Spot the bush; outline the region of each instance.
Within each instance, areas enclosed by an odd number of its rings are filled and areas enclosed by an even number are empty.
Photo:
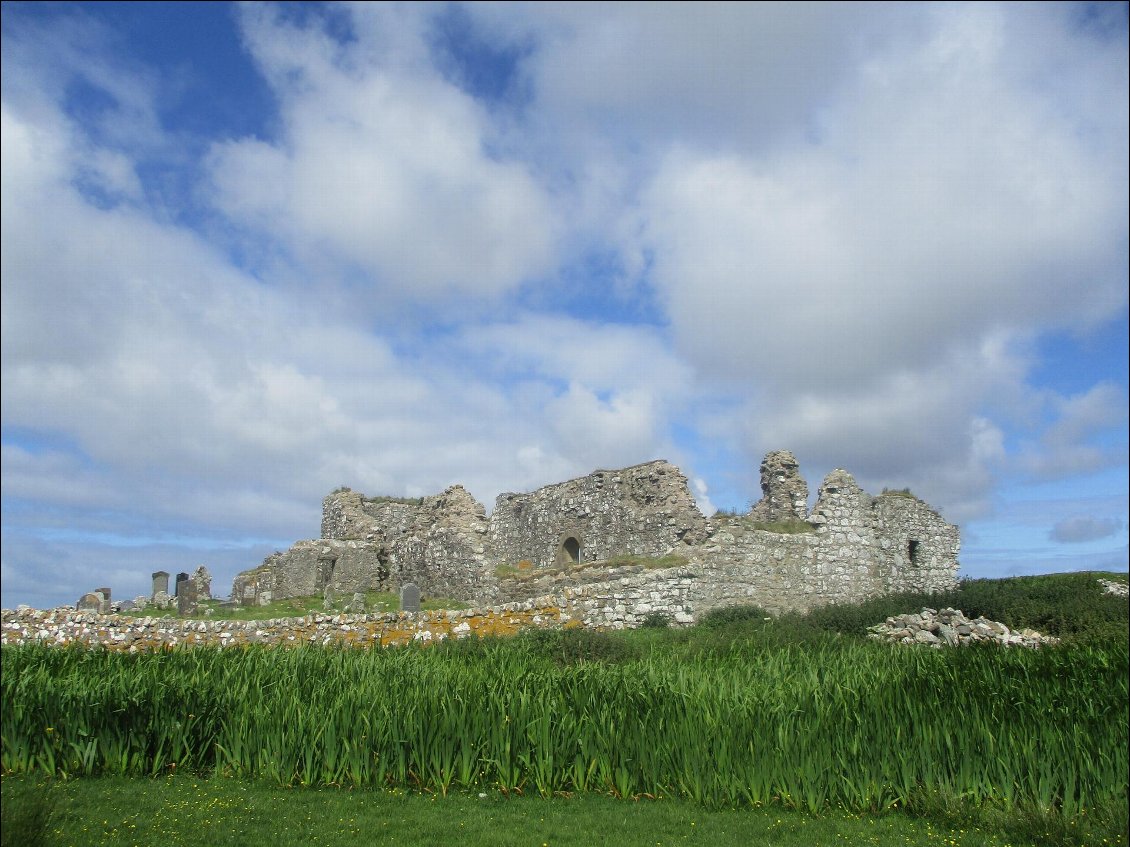
[[[662,612],[650,612],[643,620],[641,626],[645,628],[658,629],[669,628],[671,621],[669,616]]]
[[[732,606],[714,609],[707,612],[699,618],[697,626],[708,629],[726,627],[753,622],[760,624],[770,617],[770,613],[757,605],[744,605],[742,606]]]

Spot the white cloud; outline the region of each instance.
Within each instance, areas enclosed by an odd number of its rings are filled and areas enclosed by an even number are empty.
[[[280,138],[274,142],[248,139],[217,144],[212,151],[211,168],[218,204],[227,214],[251,228],[294,241],[299,252],[323,253],[366,270],[376,299],[435,302],[455,294],[495,297],[549,271],[554,259],[556,222],[549,198],[523,163],[490,154],[491,129],[485,112],[474,100],[420,64],[421,34],[411,25],[385,29],[367,19],[388,17],[390,11],[366,5],[351,9],[359,42],[343,46],[319,30],[288,25],[272,7],[252,6],[242,15],[248,46],[281,102]]]
[[[468,17],[493,44],[523,45],[514,73],[529,98],[486,105],[433,67],[432,7],[366,4],[305,13],[259,4],[241,10],[243,39],[278,100],[270,135],[215,142],[199,171],[179,171],[211,216],[159,205],[144,163],[180,168],[185,151],[158,121],[161,78],[108,55],[113,36],[75,15],[64,28],[5,28],[2,189],[4,514],[18,502],[35,507],[26,531],[72,530],[243,545],[316,533],[319,497],[340,483],[373,493],[424,495],[461,481],[482,499],[664,454],[682,464],[709,505],[702,463],[711,460],[756,499],[756,465],[765,449],[794,449],[812,486],[834,465],[846,466],[869,489],[909,485],[956,520],[989,512],[998,468],[1051,477],[1126,460],[1109,433],[1125,424],[1125,390],[1106,383],[1065,396],[1027,383],[1042,331],[1106,321],[1126,308],[1127,132],[1125,33],[1105,41],[1064,25],[1071,7],[921,6],[468,6]],[[573,284],[645,298],[638,311],[663,325],[618,325]],[[91,588],[79,544],[54,543],[67,596]],[[107,109],[87,116],[66,108],[68,86],[76,77],[103,93]],[[4,583],[18,561],[52,564],[5,529]],[[350,38],[333,38],[316,23],[323,14],[341,15]],[[108,568],[113,551],[91,549],[90,560]],[[154,562],[176,554],[151,543]],[[236,553],[216,557],[234,571]],[[1016,428],[1031,440],[1016,451]]]
[[[1053,26],[1047,21],[1013,30],[1014,17],[1004,9],[963,7],[934,15],[901,37],[881,41],[819,108],[819,131],[809,141],[765,155],[673,144],[644,190],[635,215],[679,348],[699,370],[749,394],[751,442],[762,448],[787,447],[824,459],[831,451],[865,478],[884,479],[898,467],[964,516],[984,508],[999,447],[986,459],[973,433],[997,430],[980,412],[994,395],[1023,403],[1025,366],[992,355],[993,349],[1016,347],[1037,328],[1084,325],[1113,316],[1126,305],[1127,123],[1125,103],[1105,104],[1086,93],[1095,85],[1126,91],[1125,45],[1054,36],[1066,68],[1051,88],[1034,85]]]
[[[1078,395],[1066,396],[1047,391],[1041,398],[1053,417],[1053,422],[1042,431],[1038,440],[1026,442],[1017,453],[1016,464],[1023,471],[1037,479],[1052,479],[1087,473],[1106,467],[1123,464],[1127,461],[1127,445],[1104,443],[1098,437],[1127,421],[1127,399],[1125,390],[1105,381]]]
[[[1117,534],[1123,526],[1123,521],[1111,518],[1096,518],[1088,516],[1081,516],[1062,520],[1056,523],[1049,534],[1050,539],[1063,543],[1083,543],[1103,539]]]

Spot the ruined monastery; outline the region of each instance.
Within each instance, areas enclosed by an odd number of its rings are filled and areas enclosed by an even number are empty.
[[[344,487],[323,500],[321,538],[300,542],[236,577],[231,598],[245,605],[319,593],[335,599],[374,590],[394,591],[413,583],[425,597],[445,597],[481,606],[536,600],[549,603],[588,625],[632,626],[655,612],[688,623],[703,611],[724,605],[755,604],[775,613],[901,591],[939,591],[955,585],[960,531],[921,500],[903,491],[869,496],[845,470],[833,470],[822,482],[814,508],[808,510],[808,488],[790,451],[767,454],[761,466],[762,499],[745,515],[705,517],[698,508],[680,469],[663,460],[593,474],[526,493],[499,495],[491,515],[460,485],[418,500],[366,496]]]

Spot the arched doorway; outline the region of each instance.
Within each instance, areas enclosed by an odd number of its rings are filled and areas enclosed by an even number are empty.
[[[574,536],[566,536],[559,546],[556,558],[558,566],[567,567],[580,562],[581,552],[581,545],[579,540]]]

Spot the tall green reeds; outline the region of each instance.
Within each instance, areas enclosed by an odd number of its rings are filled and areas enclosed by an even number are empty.
[[[942,651],[853,642],[754,647],[698,656],[693,663],[668,654],[628,661],[560,664],[514,641],[475,650],[197,649],[138,655],[32,646],[2,649],[2,765],[5,772],[82,776],[102,773],[152,775],[187,769],[293,784],[412,787],[441,793],[461,789],[536,792],[600,791],[622,796],[678,794],[714,806],[776,802],[814,810],[836,803],[860,811],[914,803],[939,795],[983,803],[1078,810],[1127,796],[1128,656],[1126,645],[1039,650],[962,649]]]

